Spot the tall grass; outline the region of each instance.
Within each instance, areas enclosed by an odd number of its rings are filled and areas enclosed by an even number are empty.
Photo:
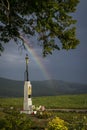
[[[43,105],[47,107],[48,108],[83,108],[83,109],[87,108],[87,94],[83,94],[81,95],[70,95],[60,96],[56,96],[42,97],[33,98],[33,104],[39,105]]]
[[[79,94],[81,95],[72,95],[58,96],[38,97],[32,97],[32,98],[33,105],[40,106],[38,105],[43,105],[47,108],[79,108],[86,109],[87,107],[87,94],[81,94],[83,95]],[[23,98],[0,98],[0,107],[7,107],[11,106],[18,107],[22,108],[23,106]]]
[[[0,98],[0,107],[12,107],[10,106],[17,107],[22,107],[23,105],[23,98]]]

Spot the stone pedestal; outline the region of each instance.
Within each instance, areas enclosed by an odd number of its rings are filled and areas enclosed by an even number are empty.
[[[32,107],[32,97],[31,99],[32,91],[32,87],[30,81],[25,81],[24,88],[24,100],[23,107],[23,111],[21,111],[22,113],[31,114],[33,112]]]

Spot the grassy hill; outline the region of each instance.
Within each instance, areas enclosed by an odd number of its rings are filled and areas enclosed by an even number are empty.
[[[56,80],[48,80],[44,81],[31,81],[33,92],[32,96],[34,97],[35,96],[53,96],[58,95],[73,94],[83,94],[87,93],[87,85],[75,83],[70,83],[62,81]],[[0,97],[23,97],[23,90],[24,82],[22,81],[17,81],[1,78],[0,79]]]

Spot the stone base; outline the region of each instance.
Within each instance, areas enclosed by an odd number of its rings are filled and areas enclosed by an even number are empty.
[[[22,114],[22,113],[27,114],[32,114],[34,112],[32,111],[27,110],[23,110],[19,112]]]
[[[24,99],[23,110],[26,111],[31,111],[32,109],[32,100],[30,91],[32,86],[31,85],[30,81],[25,81],[24,88]],[[29,88],[30,88],[30,89],[29,90]]]
[[[30,114],[34,113],[33,112],[32,105],[30,105],[29,106],[21,111],[21,113]],[[31,104],[31,102],[29,103]]]

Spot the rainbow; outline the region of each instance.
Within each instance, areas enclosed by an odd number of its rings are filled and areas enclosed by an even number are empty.
[[[36,63],[39,67],[43,75],[45,80],[47,80],[51,79],[49,74],[41,61],[39,56],[37,54],[34,49],[33,49],[28,45],[30,45],[28,40],[26,39],[21,35],[19,36],[23,39],[25,47],[33,58]]]

